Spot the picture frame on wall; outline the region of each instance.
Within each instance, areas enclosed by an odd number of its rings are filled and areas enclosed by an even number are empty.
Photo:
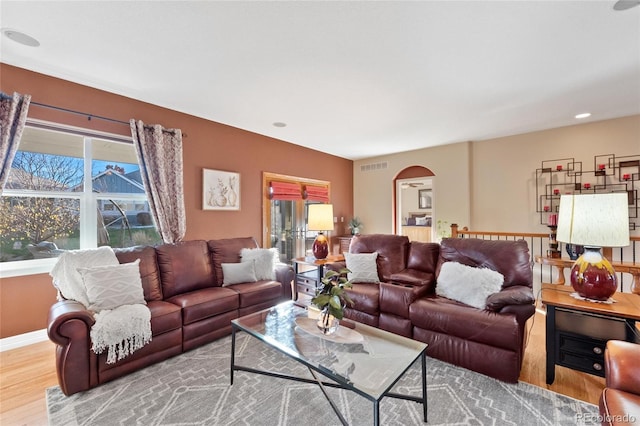
[[[431,209],[432,207],[432,191],[433,190],[429,189],[418,190],[418,194],[419,198],[418,201],[418,205],[420,209]]]
[[[211,169],[203,169],[203,210],[240,210],[240,174],[235,172],[231,172]]]

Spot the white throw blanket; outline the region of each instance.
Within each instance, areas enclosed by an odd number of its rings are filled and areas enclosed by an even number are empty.
[[[147,306],[142,304],[121,305],[113,310],[103,310],[94,314],[95,322],[91,330],[92,350],[97,354],[101,354],[107,348],[107,363],[114,363],[141,348],[151,340],[151,315]],[[50,274],[53,278],[53,284],[59,290],[58,300],[67,299],[78,301],[88,308],[90,303],[82,277],[77,269],[120,264],[111,247],[101,247],[96,249],[66,251],[60,255],[56,264]]]
[[[108,348],[107,363],[111,364],[122,359],[150,342],[152,336],[150,323],[152,315],[146,305],[138,304],[124,305],[112,310],[104,310],[95,314],[96,321],[91,330],[92,348],[95,353],[99,354]]]

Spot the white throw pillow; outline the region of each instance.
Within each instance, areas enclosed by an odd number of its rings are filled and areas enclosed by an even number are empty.
[[[424,217],[416,217],[416,225],[419,226],[424,226],[427,224],[427,220],[426,216]]]
[[[60,255],[50,274],[52,276],[54,285],[58,290],[60,295],[59,300],[66,299],[78,301],[86,307],[90,304],[83,280],[78,271],[80,267],[87,268],[92,267],[112,265],[118,265],[119,262],[112,248],[108,246],[105,246],[94,249],[89,249],[65,251]]]
[[[348,279],[357,282],[365,282],[378,283],[379,281],[377,266],[377,260],[378,252],[372,253],[344,253],[347,268],[351,271],[347,276]]]
[[[455,262],[445,262],[441,267],[440,272],[437,278],[436,294],[481,309],[485,309],[487,296],[500,291],[504,282],[504,276],[498,272],[485,268],[478,268],[465,265]]]
[[[223,282],[222,286],[224,287],[229,285],[241,283],[256,282],[257,280],[254,267],[254,262],[241,262],[239,263],[222,263],[221,265],[223,272]]]
[[[104,310],[110,310],[124,305],[141,304],[146,304],[139,269],[140,260],[138,259],[131,263],[103,266],[99,266],[88,268],[77,268],[78,272],[82,278],[84,283],[89,301],[88,309],[97,312]]]
[[[260,248],[251,249],[245,248],[240,251],[241,258],[241,262],[254,262],[255,274],[257,280],[275,280],[276,276],[275,269],[276,265],[279,261],[279,254],[277,248],[262,249]]]

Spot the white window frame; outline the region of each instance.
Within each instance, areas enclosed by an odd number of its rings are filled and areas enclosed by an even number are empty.
[[[92,159],[91,140],[96,139],[107,140],[119,143],[132,143],[131,137],[102,132],[33,119],[27,119],[26,126],[67,133],[83,136],[84,152],[84,187],[82,192],[73,193],[54,191],[41,191],[5,189],[1,196],[24,197],[66,198],[80,200],[80,249],[97,248],[97,215],[88,213],[95,211],[97,200],[126,200],[136,202],[140,201],[145,202],[149,201],[146,194],[110,193],[106,195],[92,192],[92,161],[86,158]],[[0,262],[0,278],[5,278],[46,273],[51,271],[57,260],[55,257],[46,259],[34,259],[5,262]]]

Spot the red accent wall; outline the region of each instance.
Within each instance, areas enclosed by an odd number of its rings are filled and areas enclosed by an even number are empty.
[[[187,136],[183,138],[184,180],[187,227],[186,239],[210,239],[240,236],[253,236],[260,242],[262,235],[262,171],[330,181],[335,216],[349,218],[353,215],[353,161],[330,155],[272,138],[111,93],[0,63],[0,89],[6,93],[32,94],[32,101],[128,122],[132,118],[143,120],[146,124],[160,124],[167,128],[180,128]],[[2,279],[0,286],[0,338],[45,328],[49,307],[56,299],[49,275],[41,275]],[[216,169],[240,173],[241,211],[202,211],[202,168]],[[29,110],[29,117],[107,132],[130,135],[128,126],[57,111],[32,105]]]

